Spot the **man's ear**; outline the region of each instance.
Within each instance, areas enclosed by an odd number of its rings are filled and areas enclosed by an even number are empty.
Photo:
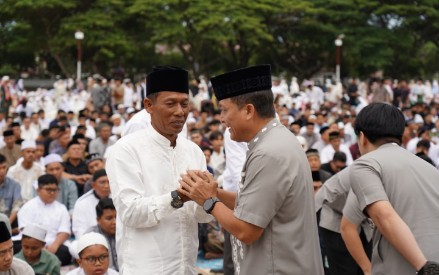
[[[245,108],[246,115],[247,119],[249,119],[253,117],[254,117],[256,110],[255,112],[255,108],[253,104],[246,104],[244,108]]]
[[[146,112],[151,113],[151,108],[153,104],[151,99],[147,98],[145,98],[143,102],[144,106],[144,108],[148,111]]]

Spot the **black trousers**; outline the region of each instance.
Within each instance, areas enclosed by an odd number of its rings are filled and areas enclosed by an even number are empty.
[[[331,275],[362,275],[363,273],[360,267],[356,263],[348,251],[340,233],[321,228],[321,232],[325,245],[329,266],[329,270]],[[362,230],[360,236],[362,243],[367,255],[370,260],[372,248],[372,242],[368,242]]]
[[[223,274],[226,275],[234,275],[234,266],[232,256],[232,248],[230,238],[230,234],[226,231],[224,229],[224,242],[223,261]]]
[[[61,262],[61,266],[69,265],[72,263],[72,259],[71,255],[67,246],[63,245],[61,245],[58,249],[55,254]]]

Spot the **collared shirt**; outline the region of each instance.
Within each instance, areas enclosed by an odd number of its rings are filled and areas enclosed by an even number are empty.
[[[4,182],[0,184],[0,213],[4,213],[8,216],[13,212],[17,212],[21,206],[22,202],[21,187],[16,181],[6,176]]]
[[[317,231],[317,225],[313,197],[313,186],[310,168],[305,153],[295,136],[276,119],[272,119],[261,130],[248,144],[249,149],[242,173],[242,178],[239,188],[234,213],[236,218],[264,229],[260,238],[250,245],[244,244],[235,237],[231,236],[232,251],[235,270],[235,274],[262,274],[266,275],[283,274],[304,274],[323,275],[323,267]]]
[[[11,267],[9,270],[5,271],[0,271],[0,275],[35,275],[35,273],[31,267],[24,261],[20,259],[14,257],[12,263]]]
[[[206,161],[204,155],[198,146],[189,140],[178,137],[175,148],[171,146],[169,140],[157,132],[152,126],[147,129],[138,131],[121,138],[112,148],[106,163],[106,168],[110,182],[111,192],[118,216],[122,224],[122,234],[121,239],[117,239],[118,245],[119,267],[122,274],[197,274],[195,269],[198,246],[198,222],[204,223],[210,221],[212,217],[193,201],[186,202],[182,208],[174,209],[171,205],[171,192],[179,187],[179,177],[188,170],[206,170]],[[121,229],[118,222],[117,231]]]
[[[439,239],[437,235],[439,231],[439,186],[437,181],[439,177],[439,171],[434,167],[417,156],[395,144],[387,143],[357,159],[350,170],[350,178],[352,189],[357,198],[361,212],[368,206],[378,201],[388,201],[402,220],[406,223],[425,257],[432,261],[439,261]],[[372,269],[372,274],[394,274],[407,275],[412,274],[416,271],[388,241],[376,230],[373,238]]]
[[[323,228],[340,234],[340,226],[344,208],[347,203],[348,195],[351,189],[351,184],[349,178],[349,167],[348,167],[334,175],[328,180],[323,185],[315,195],[315,204],[316,212],[321,209],[320,220],[319,225]],[[358,226],[361,226],[369,242],[372,238],[373,230],[364,214],[360,213],[354,212],[348,216],[349,221]]]
[[[226,158],[225,169],[223,175],[223,186],[224,190],[236,192],[238,188],[239,183],[241,179],[241,173],[246,157],[246,153],[248,149],[247,144],[243,142],[238,142],[231,140],[229,128],[224,131],[224,145]]]
[[[83,195],[77,200],[73,211],[72,218],[72,230],[76,238],[78,239],[91,227],[97,224],[96,206],[99,202],[99,198],[95,194],[93,189]]]
[[[114,269],[117,271],[119,270],[117,254],[116,247],[116,242],[115,235],[109,235],[105,233],[99,225],[97,225],[89,228],[85,233],[94,232],[102,234],[107,240],[109,246],[110,262],[109,267]]]
[[[66,162],[63,163],[64,169],[65,167],[65,172],[70,174],[77,175],[82,175],[90,173],[88,171],[88,170],[87,166],[84,161],[81,160],[77,166],[73,165],[67,158]],[[83,193],[83,189],[84,185],[79,183],[75,182],[77,187],[78,193],[78,197],[80,197]]]
[[[56,255],[50,252],[45,249],[42,249],[41,252],[39,260],[37,262],[30,264],[30,265],[36,274],[41,274],[60,275],[60,269],[61,263],[59,259],[58,259]],[[26,260],[23,254],[23,250],[20,251],[20,252],[14,255],[14,257],[18,258],[24,261],[26,261]]]
[[[47,234],[45,239],[46,245],[51,245],[56,238],[58,233],[71,233],[70,229],[71,225],[70,220],[70,216],[65,206],[59,202],[55,201],[49,204],[45,204],[38,196],[24,204],[18,213],[18,222],[19,228],[22,228],[29,224],[34,224],[39,226],[47,230]]]
[[[36,193],[34,187],[34,182],[37,181],[38,177],[42,175],[43,171],[40,165],[34,163],[30,169],[25,169],[21,164],[17,164],[9,168],[7,176],[13,179],[20,184],[21,188],[21,192],[23,200],[27,201],[33,198]]]
[[[5,156],[8,167],[10,167],[16,164],[17,160],[21,157],[21,149],[19,145],[15,144],[14,145],[12,149],[7,148],[6,146],[0,149],[0,154],[4,155]]]
[[[106,151],[108,147],[112,146],[115,142],[116,141],[109,139],[106,144],[100,137],[98,137],[90,142],[89,149],[90,154],[97,153],[99,153],[100,156],[104,156]]]
[[[76,202],[78,198],[78,193],[76,185],[74,181],[65,178],[61,178],[60,182],[58,186],[60,190],[57,200],[58,201],[65,205],[69,212],[69,214],[72,214]]]

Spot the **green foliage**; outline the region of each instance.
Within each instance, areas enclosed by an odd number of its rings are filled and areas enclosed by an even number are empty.
[[[19,71],[29,67],[41,67],[43,61],[47,66],[46,71],[39,72],[73,76],[76,70],[77,42],[74,37],[75,31],[80,30],[86,35],[81,42],[83,67],[85,73],[99,73],[110,76],[113,68],[121,66],[130,74],[141,74],[148,71],[154,64],[175,64],[189,69],[196,78],[202,74],[214,75],[229,70],[258,63],[272,63],[275,74],[283,72],[303,78],[309,77],[320,71],[334,71],[336,48],[333,41],[341,34],[345,35],[341,49],[342,75],[366,77],[375,70],[383,70],[386,76],[397,77],[428,77],[439,71],[437,60],[439,53],[439,2],[435,0],[406,0],[402,1],[384,0],[215,0],[208,1],[199,0],[0,0],[0,59],[3,72]]]

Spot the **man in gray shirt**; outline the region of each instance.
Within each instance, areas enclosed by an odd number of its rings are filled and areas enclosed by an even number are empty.
[[[360,209],[372,219],[377,228],[377,232],[374,236],[374,250],[372,256],[372,274],[378,274],[423,274],[439,274],[439,264],[426,260],[439,261],[439,186],[437,182],[439,175],[439,171],[428,163],[406,150],[400,147],[405,125],[404,115],[396,107],[383,103],[375,103],[367,106],[358,114],[354,127],[362,157],[356,160],[349,170],[350,180],[352,189],[358,200]]]
[[[232,235],[231,239],[235,274],[304,274],[323,275],[323,268],[319,245],[313,197],[313,183],[307,158],[296,137],[276,119],[271,88],[271,71],[269,65],[260,65],[230,72],[211,79],[212,86],[221,108],[221,120],[230,129],[231,139],[240,142],[247,142],[249,149],[237,193],[229,192],[218,189],[212,175],[198,171],[188,171],[187,175],[182,175],[181,187],[178,191],[184,200],[191,199],[203,206],[204,210],[214,216],[223,227]]]

